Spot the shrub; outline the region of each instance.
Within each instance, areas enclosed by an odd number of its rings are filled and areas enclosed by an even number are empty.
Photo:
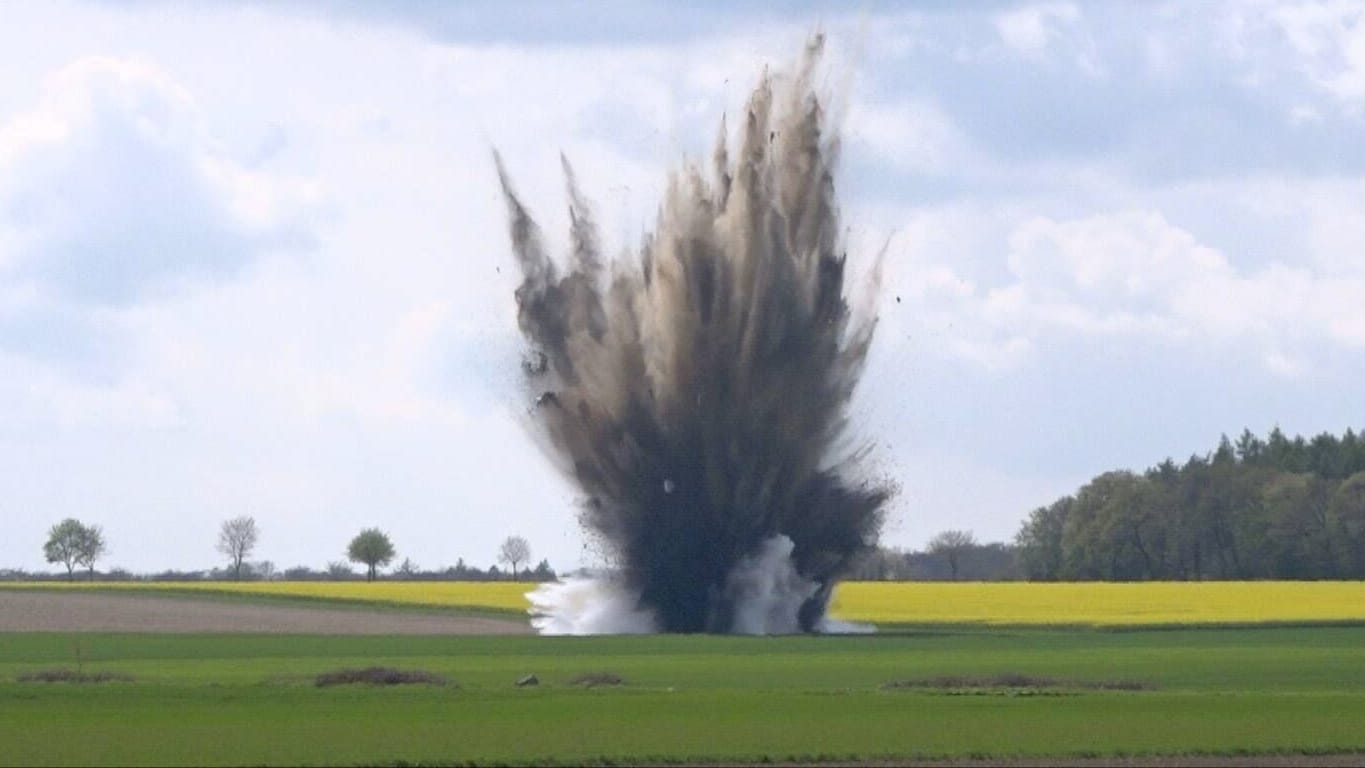
[[[107,671],[95,672],[88,672],[66,669],[50,669],[21,674],[16,679],[20,682],[40,682],[53,683],[60,682],[83,683],[122,682],[133,682],[133,677],[127,674]]]
[[[446,685],[450,682],[444,677],[424,670],[401,670],[385,667],[371,667],[360,669],[344,669],[321,673],[314,679],[317,687],[352,684],[387,685],[421,684],[438,685]]]

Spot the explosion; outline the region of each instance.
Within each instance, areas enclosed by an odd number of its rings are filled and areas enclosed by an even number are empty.
[[[839,147],[811,82],[824,42],[813,37],[793,78],[764,75],[749,98],[736,157],[730,158],[723,119],[709,180],[696,166],[672,173],[654,232],[630,258],[605,263],[591,212],[566,161],[572,251],[566,273],[547,254],[538,226],[515,194],[500,158],[494,157],[509,211],[512,246],[524,278],[515,293],[520,328],[533,349],[523,368],[535,397],[530,416],[548,454],[584,493],[580,522],[601,541],[619,567],[609,577],[551,585],[531,595],[540,631],[567,633],[643,631],[768,633],[820,630],[834,583],[876,542],[890,488],[858,475],[866,450],[851,448],[845,435],[849,405],[873,336],[875,317],[850,311],[833,178]]]

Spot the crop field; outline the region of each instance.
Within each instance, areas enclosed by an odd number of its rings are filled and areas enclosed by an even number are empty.
[[[0,762],[24,764],[383,764],[844,762],[1140,756],[1169,762],[1199,754],[1235,763],[1251,754],[1298,762],[1365,760],[1365,583],[1026,584],[851,583],[840,586],[833,607],[837,617],[880,625],[873,635],[778,637],[654,636],[574,638],[424,634],[393,635],[184,633],[85,631],[35,632],[6,621],[6,594],[71,606],[149,600],[174,616],[214,606],[283,615],[325,609],[389,634],[402,621],[489,612],[503,625],[524,626],[526,583],[393,582],[84,584],[0,584]],[[536,686],[515,685],[534,674]]]
[[[1088,626],[1103,627],[1365,623],[1365,582],[1257,582],[1029,583],[856,582],[840,584],[835,593],[831,613],[840,619],[886,625]],[[302,601],[359,603],[403,607],[462,609],[523,615],[529,607],[525,594],[534,584],[507,582],[380,582],[217,582],[7,583],[4,588],[105,590],[200,596],[231,596]]]
[[[1105,582],[1037,583],[853,582],[838,586],[831,606],[833,615],[849,620],[885,624],[933,625],[938,624],[976,624],[1002,626],[1083,626],[1110,627],[1242,625],[1276,623],[1365,623],[1365,582],[1250,581],[1246,582]]]
[[[536,586],[529,582],[461,582],[339,581],[295,582],[291,581],[249,582],[208,581],[200,582],[11,582],[0,584],[4,589],[44,589],[111,592],[196,597],[224,597],[265,598],[295,602],[352,603],[399,607],[471,609],[524,615],[530,606],[525,594]]]
[[[372,764],[849,761],[982,757],[1157,755],[1290,756],[1344,754],[1358,760],[1365,746],[1365,627],[1276,628],[1195,630],[971,629],[815,637],[650,636],[578,638],[435,636],[200,635],[0,633],[0,743],[6,764]],[[401,685],[319,685],[319,674],[379,666],[425,681]],[[540,684],[518,688],[516,680],[534,673]]]

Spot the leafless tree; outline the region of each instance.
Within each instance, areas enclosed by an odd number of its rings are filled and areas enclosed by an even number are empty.
[[[219,533],[217,550],[231,560],[235,580],[240,580],[243,563],[252,552],[260,535],[253,517],[241,516],[223,522]]]
[[[530,546],[526,539],[520,536],[509,536],[502,544],[499,551],[498,561],[511,567],[513,580],[517,579],[518,568],[519,564],[529,563],[531,555]]]
[[[936,535],[928,544],[928,551],[932,554],[944,556],[947,560],[953,581],[957,579],[961,555],[976,545],[975,537],[971,532],[958,530],[946,530]]]

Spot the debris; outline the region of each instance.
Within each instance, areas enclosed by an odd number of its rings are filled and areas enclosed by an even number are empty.
[[[522,359],[522,365],[524,372],[528,375],[539,375],[545,373],[548,368],[548,358],[544,352],[538,350],[529,353]]]

